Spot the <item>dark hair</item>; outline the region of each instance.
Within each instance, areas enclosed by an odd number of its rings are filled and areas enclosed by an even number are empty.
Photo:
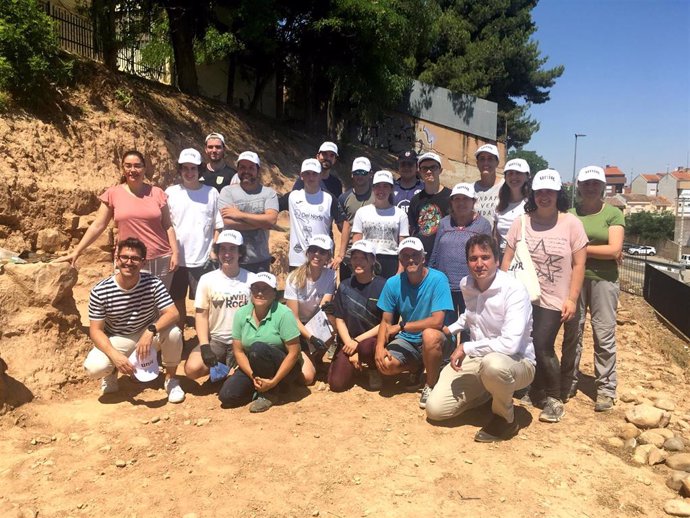
[[[144,174],[145,176],[146,161],[143,154],[137,150],[132,149],[125,152],[122,157],[121,164],[124,164],[124,160],[129,156],[135,156],[139,158],[144,166]],[[120,184],[125,183],[126,177],[123,173],[120,178]]]
[[[499,260],[499,246],[496,240],[491,236],[487,234],[474,234],[467,240],[465,247],[466,261],[467,261],[471,250],[475,245],[483,249],[489,249],[493,252],[494,259]]]
[[[137,250],[140,254],[142,258],[146,259],[147,250],[145,245],[142,241],[134,237],[130,237],[123,240],[118,241],[116,249],[118,256],[123,248],[131,248]]]
[[[510,202],[510,197],[511,193],[510,188],[505,180],[499,191],[498,195],[499,201],[496,208],[496,212],[501,212],[507,208]],[[530,186],[529,175],[526,175],[527,177],[524,183],[521,188],[521,192],[523,199],[528,197],[530,190]]]
[[[561,188],[557,193],[557,210],[560,212],[567,212],[570,207],[570,202],[566,195],[565,191]],[[525,203],[525,213],[530,213],[536,211],[537,207],[534,196],[534,192],[530,185],[529,193],[527,199]]]
[[[195,164],[191,164],[194,165],[196,167],[197,171],[197,177],[198,179],[201,175],[201,173],[200,166],[199,166]],[[181,170],[182,164],[177,163],[177,170],[178,174],[181,174]]]
[[[238,257],[238,262],[242,261],[246,255],[246,245],[242,244],[243,245],[239,245],[238,249],[239,259]],[[219,254],[220,244],[214,243],[213,246],[213,250],[217,257]]]

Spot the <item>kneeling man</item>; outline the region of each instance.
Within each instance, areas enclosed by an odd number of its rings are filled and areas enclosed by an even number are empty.
[[[95,346],[88,355],[83,365],[91,377],[102,378],[102,395],[118,391],[118,372],[131,376],[135,374],[135,367],[128,357],[136,350],[139,362],[146,360],[151,353],[151,347],[162,352],[162,362],[165,369],[165,388],[170,403],[181,403],[186,396],[174,374],[180,362],[183,344],[181,330],[176,325],[179,315],[173,301],[161,280],[146,272],[139,272],[146,257],[146,247],[138,238],[128,238],[117,243],[116,260],[117,273],[101,281],[91,290],[89,302],[90,336]]]
[[[527,387],[534,379],[535,357],[531,336],[532,326],[532,309],[528,293],[521,283],[508,274],[498,269],[498,245],[489,235],[475,235],[468,240],[465,251],[470,274],[462,280],[460,285],[467,308],[457,322],[448,327],[448,331],[455,335],[465,328],[470,331],[470,341],[458,343],[449,363],[441,372],[439,380],[430,395],[426,407],[427,419],[434,421],[449,419],[482,404],[492,398],[493,419],[474,436],[477,442],[494,442],[508,439],[519,432],[512,401],[514,391]]]

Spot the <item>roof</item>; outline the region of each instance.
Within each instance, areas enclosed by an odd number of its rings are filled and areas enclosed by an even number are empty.
[[[652,198],[646,195],[642,194],[634,193],[629,194],[620,194],[628,203],[651,203]]]
[[[677,171],[679,172],[674,172],[670,173],[672,177],[673,177],[678,180],[690,180],[690,172],[682,171]]]
[[[616,196],[610,196],[612,197],[607,197],[604,199],[605,203],[618,208],[620,209],[624,209],[625,208],[625,204],[621,199]]]
[[[605,169],[604,170],[605,174],[607,177],[612,176],[621,176],[625,177],[625,174],[616,166],[607,165]]]
[[[656,183],[660,180],[660,176],[657,174],[641,174],[640,176],[644,178],[648,183]]]
[[[672,202],[667,198],[663,196],[654,196],[656,197],[652,197],[652,201],[655,205],[660,206],[673,206]]]

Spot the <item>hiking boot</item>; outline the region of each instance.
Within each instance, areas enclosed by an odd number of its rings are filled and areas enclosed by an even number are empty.
[[[250,413],[259,413],[267,411],[270,408],[278,401],[277,397],[271,394],[265,393],[257,393],[256,397],[251,404],[249,408]]]
[[[551,397],[547,397],[546,400],[545,405],[541,413],[540,412],[539,420],[543,422],[556,423],[560,421],[565,414],[565,409],[563,403],[558,399]]]
[[[380,374],[377,369],[370,369],[367,371],[368,381],[368,385],[369,389],[373,391],[379,391],[382,387],[382,378]]]
[[[477,432],[474,439],[476,442],[485,443],[490,443],[497,442],[509,439],[518,433],[519,429],[519,425],[517,419],[513,418],[513,422],[509,423],[502,417],[494,414],[491,421]]]
[[[422,381],[423,369],[419,369],[418,371],[408,373],[408,377],[405,381],[405,390],[408,392],[417,392],[422,386]]]
[[[605,395],[599,394],[597,397],[594,409],[596,413],[597,412],[604,412],[608,411],[612,409],[615,403],[614,398]]]
[[[168,402],[173,403],[180,403],[184,401],[185,397],[185,393],[181,387],[178,378],[169,378],[165,380],[164,387],[168,395]]]
[[[101,395],[111,394],[119,391],[118,373],[115,369],[112,373],[102,378],[101,383]]]
[[[419,406],[422,410],[426,408],[428,398],[431,393],[432,389],[432,388],[427,385],[425,385],[421,392],[421,394],[419,402]]]

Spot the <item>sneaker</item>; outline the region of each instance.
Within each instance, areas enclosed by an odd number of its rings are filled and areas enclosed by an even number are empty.
[[[368,369],[367,373],[368,377],[368,386],[370,390],[377,391],[382,388],[382,377],[377,369]]]
[[[263,393],[257,393],[256,397],[249,407],[249,411],[252,413],[259,413],[267,411],[270,408],[277,402],[277,398],[271,394]]]
[[[432,389],[432,388],[427,385],[426,384],[422,390],[419,402],[419,406],[422,410],[426,408],[428,398],[431,393]]]
[[[542,395],[536,394],[538,395],[527,393],[519,400],[522,407],[527,407],[544,408],[546,401],[546,397]]]
[[[551,397],[547,397],[546,400],[545,405],[541,413],[540,412],[539,420],[543,422],[555,423],[560,421],[565,414],[565,409],[563,403],[558,399]]]
[[[113,371],[112,373],[102,378],[101,383],[101,395],[111,394],[119,391],[119,387],[118,376],[117,371]]]
[[[409,371],[408,376],[405,382],[405,390],[408,392],[417,392],[422,386],[422,381],[423,369],[419,369],[418,371],[410,372]]]
[[[509,439],[518,433],[519,429],[519,425],[516,418],[510,424],[502,417],[494,414],[491,421],[477,432],[474,439],[476,442],[485,443],[490,443],[497,442]]]
[[[164,387],[168,395],[168,402],[173,403],[179,403],[183,402],[185,398],[185,394],[177,378],[170,378],[165,380]]]
[[[576,396],[577,392],[577,386],[576,384],[571,387],[567,389],[562,390],[561,395],[561,399],[563,403],[567,403],[568,401]]]
[[[327,351],[326,356],[328,360],[332,360],[336,352],[337,348],[338,345],[336,341],[334,340],[332,344],[329,347]]]
[[[612,409],[615,403],[614,398],[604,395],[599,394],[597,397],[594,409],[596,413],[597,412],[604,412],[608,411]]]

